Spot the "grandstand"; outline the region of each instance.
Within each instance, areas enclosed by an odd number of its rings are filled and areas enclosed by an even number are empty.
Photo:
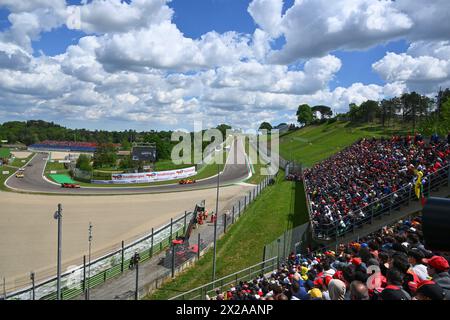
[[[308,211],[312,229],[307,230],[301,225],[302,231],[296,234],[291,230],[278,238],[274,243],[278,250],[273,250],[278,256],[266,255],[268,245],[264,250],[264,260],[260,263],[189,291],[179,294],[171,299],[247,300],[450,300],[449,255],[431,246],[430,237],[425,238],[421,209],[431,194],[441,193],[445,198],[449,195],[450,179],[449,165],[450,145],[447,140],[434,139],[427,141],[420,135],[387,139],[363,139],[328,159],[302,172],[300,164],[287,163],[286,180],[304,181]],[[444,217],[450,207],[448,199],[445,206],[432,207],[445,215],[435,221],[441,233],[439,241],[448,245],[448,238],[444,235],[448,234],[448,219]],[[311,231],[314,240],[309,239],[306,247],[297,245]],[[373,223],[373,217],[381,218],[377,223]]]
[[[210,283],[173,297],[172,299],[243,300],[255,301],[262,300],[450,300],[450,282],[448,256],[430,249],[424,244],[423,217],[420,215],[400,220],[391,225],[383,227],[368,235],[355,241],[339,244],[336,249],[324,248],[320,250],[289,253],[280,265],[274,267],[274,257],[220,280],[220,286],[215,283]]]
[[[96,151],[98,144],[93,142],[83,142],[61,141],[56,141],[46,140],[29,146],[30,149],[40,150],[47,151],[56,151],[77,152],[85,152],[92,153]]]
[[[424,199],[425,192],[438,187],[440,183],[447,183],[450,147],[445,140],[428,143],[418,134],[416,137],[394,137],[390,139],[363,139],[328,159],[304,171],[304,180],[314,232],[317,237],[328,237],[349,232],[356,223],[387,211],[409,200],[414,194],[419,198]]]

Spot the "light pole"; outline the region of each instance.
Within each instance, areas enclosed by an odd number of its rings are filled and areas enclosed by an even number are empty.
[[[219,175],[220,167],[218,162],[217,167],[217,184],[216,203],[216,207],[214,223],[214,242],[213,261],[213,268],[212,281],[215,281],[216,271],[216,259],[217,239],[217,229],[218,211],[219,191],[219,186],[220,180]],[[219,151],[216,147],[216,152]]]
[[[33,272],[30,273],[30,277],[32,284],[32,300],[35,300],[35,273]]]
[[[62,205],[58,203],[58,210],[55,212],[54,217],[58,222],[58,231],[57,250],[57,295],[56,299],[61,301],[61,251],[62,229]]]
[[[90,291],[90,277],[91,259],[91,251],[92,233],[92,225],[90,221],[89,224],[89,233],[88,240],[89,244],[88,259],[88,275],[87,279],[86,296],[86,300],[88,300],[91,298],[89,297]]]

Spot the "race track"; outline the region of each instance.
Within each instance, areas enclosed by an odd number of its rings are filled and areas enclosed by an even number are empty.
[[[217,177],[212,177],[191,185],[168,185],[151,187],[100,189],[95,188],[65,189],[44,180],[42,176],[46,154],[37,154],[31,162],[32,166],[26,168],[25,178],[19,180],[13,175],[6,184],[23,192],[0,192],[0,279],[6,277],[7,292],[29,284],[29,272],[34,270],[38,281],[55,274],[56,254],[56,221],[52,218],[58,203],[63,205],[63,270],[72,265],[80,265],[83,255],[87,254],[88,242],[88,223],[92,222],[94,226],[93,241],[93,257],[97,257],[119,247],[122,240],[127,243],[169,222],[171,218],[176,218],[186,211],[191,211],[199,201],[204,200],[209,211],[215,210]],[[231,148],[224,170],[220,175],[219,211],[231,209],[232,205],[252,188],[252,185],[235,183],[247,179],[249,172],[242,141],[238,141]]]
[[[49,182],[43,178],[43,173],[46,163],[44,159],[48,157],[48,153],[37,153],[30,162],[31,166],[25,167],[25,178],[17,178],[13,175],[6,181],[5,185],[15,191],[23,192],[42,193],[72,194],[85,195],[104,195],[108,194],[117,195],[129,194],[160,193],[182,191],[186,191],[216,187],[217,183],[217,176],[208,178],[198,181],[194,184],[186,185],[173,184],[136,187],[83,187],[79,189],[69,189],[61,188],[59,184],[54,184]],[[249,167],[246,162],[245,152],[241,138],[233,143],[229,153],[225,167],[219,178],[220,185],[229,185],[243,180],[247,178],[249,173]]]

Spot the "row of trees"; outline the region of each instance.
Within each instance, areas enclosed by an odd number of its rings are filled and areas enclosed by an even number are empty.
[[[411,125],[413,131],[420,130],[429,133],[432,131],[443,134],[450,129],[449,104],[450,106],[450,89],[439,90],[437,97],[433,98],[415,92],[405,93],[398,97],[394,97],[390,99],[384,99],[380,101],[368,100],[358,105],[352,102],[347,113],[335,115],[334,119],[351,121],[353,123],[368,123],[379,122],[385,128],[393,125],[399,121]],[[324,106],[317,106],[311,107],[307,104],[303,104],[298,107],[297,114],[297,119],[300,124],[307,125],[314,123],[319,119],[316,115],[320,115],[320,119],[330,119],[333,114],[330,107]]]
[[[140,132],[134,130],[116,131],[77,129],[69,129],[54,123],[40,120],[32,120],[24,122],[16,121],[6,122],[0,125],[0,140],[8,140],[9,143],[22,143],[26,145],[30,145],[45,140],[70,141],[91,142],[95,142],[107,147],[113,144],[121,144],[121,150],[131,150],[133,142],[155,143],[157,151],[157,155],[158,159],[170,159],[172,148],[179,142],[171,141],[172,131],[157,131],[153,130]],[[118,159],[113,159],[112,152],[101,153],[109,156],[102,156],[99,162],[94,156],[94,163],[112,163]],[[224,123],[216,127],[225,135],[225,131],[232,128]],[[204,148],[209,144],[205,141]]]

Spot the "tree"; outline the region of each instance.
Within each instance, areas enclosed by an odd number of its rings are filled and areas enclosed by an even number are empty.
[[[77,168],[84,171],[92,171],[92,168],[90,164],[91,160],[92,159],[88,156],[84,154],[80,154],[79,158],[77,160],[76,164],[76,168]]]
[[[94,168],[111,167],[115,167],[116,165],[117,157],[116,153],[116,149],[113,144],[108,143],[106,144],[100,144],[97,148],[94,154],[93,160]]]
[[[351,122],[356,122],[360,120],[360,107],[354,103],[350,103],[349,106],[349,110],[348,115],[350,119]]]
[[[403,121],[411,121],[413,125],[413,132],[416,128],[416,125],[421,118],[429,114],[432,104],[433,100],[425,96],[423,96],[415,92],[410,93],[404,93],[400,98],[402,102],[403,112]]]
[[[439,91],[436,97],[437,105],[437,112],[439,116],[442,108],[442,106],[449,98],[450,100],[450,89],[448,88],[444,89],[446,90],[439,89]]]
[[[267,122],[263,122],[259,127],[259,130],[267,130],[269,131],[273,129],[271,128],[273,128],[271,124]]]
[[[310,106],[307,104],[303,104],[299,106],[296,114],[297,116],[297,121],[301,124],[307,125],[311,123],[313,119],[313,115]]]
[[[360,105],[360,117],[361,115],[363,121],[366,122],[373,122],[376,118],[379,112],[379,105],[377,101],[371,100],[367,100]]]
[[[313,113],[318,112],[321,114],[321,118],[323,119],[327,119],[331,117],[333,113],[330,107],[323,105],[318,105],[313,107],[312,106],[311,110]]]
[[[216,129],[218,129],[222,134],[223,139],[225,140],[227,136],[226,135],[226,131],[231,129],[233,128],[229,125],[225,124],[221,124],[217,126]]]

